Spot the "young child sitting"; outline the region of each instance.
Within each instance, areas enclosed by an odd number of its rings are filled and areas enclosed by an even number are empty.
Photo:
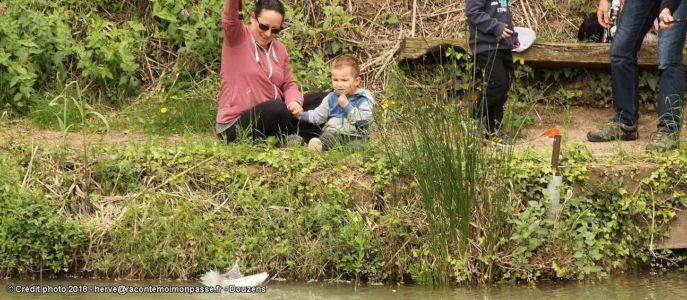
[[[308,142],[308,147],[311,151],[318,152],[329,149],[339,144],[344,144],[356,140],[366,139],[369,135],[369,126],[373,116],[374,98],[368,90],[358,88],[361,82],[359,66],[355,58],[343,55],[336,58],[331,65],[331,78],[334,91],[328,94],[317,108],[312,110],[303,112],[300,119],[301,121],[319,125],[326,123],[319,138],[313,138]]]

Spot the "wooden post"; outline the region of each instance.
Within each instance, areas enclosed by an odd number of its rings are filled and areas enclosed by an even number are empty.
[[[547,186],[549,205],[547,212],[547,218],[551,220],[557,220],[561,209],[560,198],[560,191],[562,183],[562,176],[560,172],[559,162],[561,138],[560,133],[554,132],[558,129],[548,129],[546,135],[550,137],[553,137],[554,141],[552,155],[553,176]]]
[[[558,176],[561,175],[560,168],[559,163],[560,165],[560,154],[561,136],[557,134],[554,138],[554,141],[552,155],[552,166],[554,170],[554,176]]]
[[[415,37],[416,25],[417,7],[417,0],[413,0],[413,13],[412,22],[411,37]]]

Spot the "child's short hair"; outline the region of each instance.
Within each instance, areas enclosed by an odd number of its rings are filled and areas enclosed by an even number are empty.
[[[332,61],[331,68],[333,69],[337,69],[346,66],[350,66],[353,70],[355,74],[356,77],[360,75],[360,70],[358,62],[354,57],[346,55],[341,55],[336,58]]]

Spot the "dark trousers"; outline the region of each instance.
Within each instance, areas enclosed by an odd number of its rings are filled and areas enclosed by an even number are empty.
[[[644,36],[658,14],[660,7],[660,1],[650,0],[634,0],[625,2],[618,25],[616,34],[611,47],[611,61],[613,96],[613,105],[616,113],[615,120],[630,125],[637,124],[639,117],[639,73],[637,65],[637,53],[642,45]],[[684,89],[684,68],[682,62],[682,49],[684,45],[687,28],[687,23],[679,23],[674,25],[669,29],[659,29],[658,53],[659,57],[659,87],[657,103],[657,112],[659,116],[658,130],[665,132],[678,132],[682,123],[682,110]],[[682,18],[687,16],[687,5],[681,5],[673,14],[673,18]]]
[[[483,79],[486,83],[481,94],[478,96],[472,111],[473,118],[481,122],[486,116],[487,126],[487,130],[492,133],[500,130],[504,112],[504,106],[508,96],[508,92],[514,80],[514,65],[511,50],[492,50],[479,53],[476,56],[476,63],[481,72]]]
[[[641,46],[645,34],[652,25],[658,13],[661,1],[649,0],[633,0],[625,3],[618,22],[616,33],[611,46],[611,63],[613,104],[616,114],[615,121],[630,125],[637,124],[639,117],[639,97],[638,93],[639,79],[639,72],[637,64],[637,54]]]
[[[226,139],[228,143],[237,140],[243,130],[249,137],[254,139],[272,136],[281,137],[292,134],[298,134],[307,142],[312,138],[320,135],[321,129],[319,126],[298,120],[291,113],[284,102],[280,100],[270,100],[257,105],[240,115],[239,119],[222,134],[219,138]],[[325,93],[314,93],[305,96],[303,106],[304,111],[312,110],[318,107],[327,94]]]

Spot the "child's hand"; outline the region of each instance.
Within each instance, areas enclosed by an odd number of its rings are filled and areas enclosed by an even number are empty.
[[[503,40],[507,39],[511,37],[513,33],[513,31],[506,27],[504,27],[504,30],[497,39],[498,40]]]
[[[302,107],[299,103],[295,102],[292,102],[287,105],[287,109],[290,111],[294,118],[299,119],[300,119],[303,113],[303,109]]]
[[[343,92],[339,97],[338,100],[338,104],[341,108],[345,108],[349,103],[349,101],[347,97]]]

